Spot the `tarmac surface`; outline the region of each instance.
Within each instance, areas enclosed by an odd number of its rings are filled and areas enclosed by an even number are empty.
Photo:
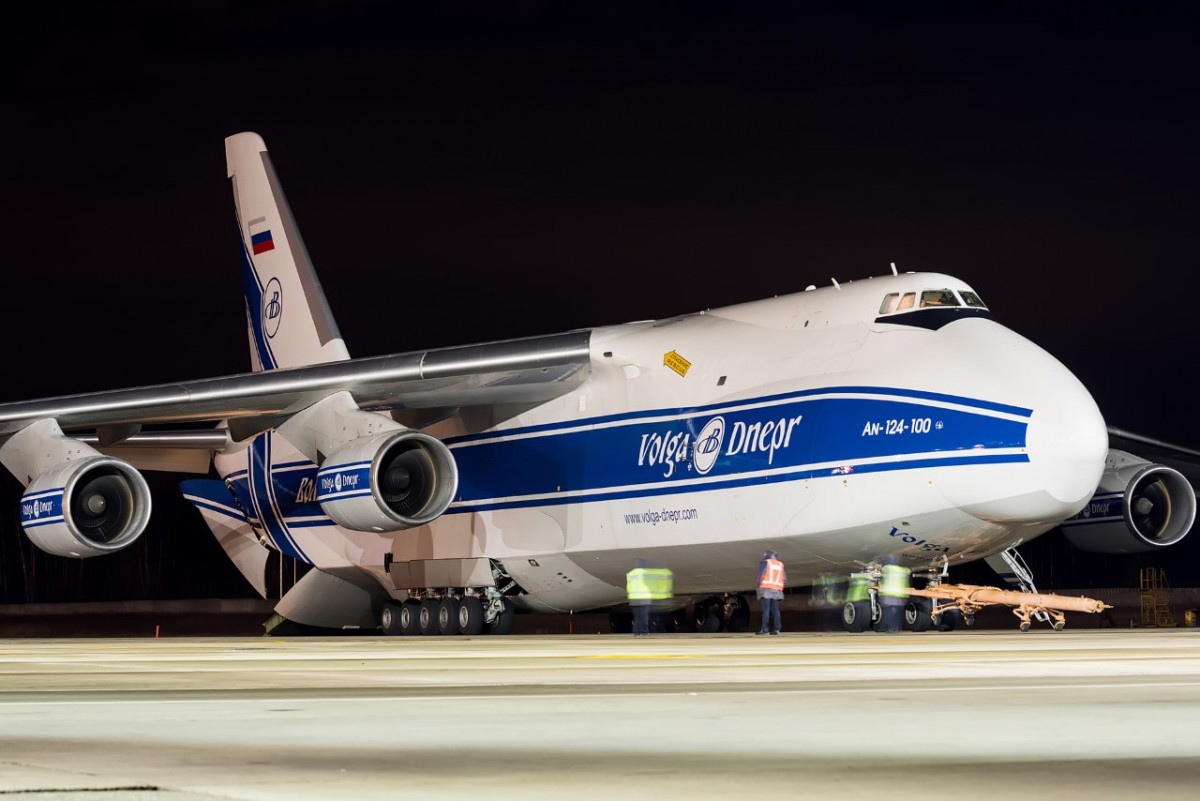
[[[597,799],[885,798],[894,801],[959,794],[972,799],[1195,799],[1200,788],[1200,631],[1098,629],[877,634],[657,635],[646,638],[593,634],[491,637],[0,639],[0,797],[31,800],[356,799],[466,798]]]

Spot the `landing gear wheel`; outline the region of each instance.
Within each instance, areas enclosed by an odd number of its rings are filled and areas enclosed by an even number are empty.
[[[712,596],[696,604],[695,610],[697,623],[697,630],[706,633],[716,633],[722,629],[724,622],[724,612],[722,599]]]
[[[906,605],[904,611],[904,625],[905,629],[916,632],[922,632],[929,631],[933,626],[931,611],[931,603],[929,599],[920,598],[916,600],[910,600]]]
[[[867,630],[871,625],[871,606],[869,601],[858,601],[854,602],[848,602],[843,606],[842,615],[842,620],[845,630],[852,633],[860,633]]]
[[[1030,622],[1026,621],[1022,621],[1019,625],[1019,630],[1023,632],[1028,632],[1031,626]]]
[[[419,624],[419,617],[420,603],[414,600],[409,600],[400,605],[399,614],[399,621],[400,633],[404,636],[412,636],[420,633]]]
[[[476,596],[468,595],[462,599],[458,613],[458,624],[461,634],[471,636],[480,634],[484,631],[485,623],[482,601]]]
[[[448,596],[441,600],[438,606],[437,623],[438,633],[446,636],[459,634],[459,623],[458,618],[460,606],[459,598]]]
[[[674,610],[670,613],[672,630],[682,633],[693,633],[697,631],[697,623],[696,616],[685,608]]]
[[[515,610],[511,603],[504,599],[503,604],[503,610],[490,625],[489,629],[491,634],[500,635],[507,635],[513,632],[515,624]]]
[[[1052,624],[1053,631],[1062,631],[1065,627],[1065,621],[1057,621]]]
[[[750,609],[747,597],[741,594],[737,594],[732,600],[732,607],[729,614],[728,625],[728,630],[731,632],[740,633],[748,630],[750,618]]]
[[[675,632],[674,621],[670,612],[652,612],[649,621],[651,633],[661,633],[666,634]]]
[[[963,616],[960,610],[956,608],[952,608],[942,612],[936,624],[938,630],[943,632],[952,631],[959,627],[960,623],[962,622]]]
[[[439,601],[432,599],[421,600],[418,615],[418,629],[420,634],[425,635],[434,635],[439,634],[438,621],[438,615]]]
[[[402,634],[400,623],[401,604],[391,601],[389,601],[384,604],[380,614],[380,627],[384,635],[389,636],[397,636]]]

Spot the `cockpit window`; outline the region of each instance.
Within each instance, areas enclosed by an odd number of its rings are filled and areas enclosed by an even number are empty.
[[[958,300],[953,291],[946,289],[939,289],[937,290],[924,290],[921,294],[921,299],[920,306],[923,308],[931,306],[936,307],[957,306],[961,305]]]
[[[985,305],[976,293],[968,291],[961,291],[960,293],[965,304],[970,307],[982,308],[986,308]]]
[[[894,292],[885,295],[879,309],[880,315],[887,315],[916,308],[965,307],[986,310],[986,306],[975,292],[964,290],[960,291],[945,288],[923,290],[919,293],[911,292],[902,294]]]

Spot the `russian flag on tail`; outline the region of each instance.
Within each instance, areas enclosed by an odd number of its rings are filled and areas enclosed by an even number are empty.
[[[268,228],[267,230],[251,235],[252,252],[256,255],[274,249],[274,245],[271,232]]]
[[[265,218],[261,217],[250,222],[249,226],[250,232],[250,240],[252,253],[256,255],[275,249],[271,230],[267,228],[256,231],[255,228],[265,223]]]

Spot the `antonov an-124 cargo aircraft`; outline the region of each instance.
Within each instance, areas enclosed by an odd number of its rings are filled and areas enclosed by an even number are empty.
[[[1087,388],[1048,352],[1000,324],[970,285],[946,274],[897,272],[679,316],[543,336],[354,359],[341,338],[261,137],[241,132],[225,141],[237,217],[253,371],[245,374],[0,405],[0,460],[25,486],[20,508],[23,531],[41,550],[63,557],[88,558],[122,550],[143,534],[152,498],[141,470],[178,470],[206,476],[180,484],[240,572],[267,598],[267,555],[274,550],[310,567],[275,607],[279,617],[307,627],[377,629],[395,635],[509,633],[518,612],[624,611],[626,573],[638,558],[672,569],[680,620],[708,630],[745,628],[759,559],[768,548],[779,552],[792,586],[811,584],[818,576],[864,574],[876,580],[889,560],[912,568],[914,592],[905,615],[909,628],[951,627],[978,608],[978,588],[949,585],[948,567],[987,558],[1016,589],[997,590],[1027,626],[1032,615],[1061,627],[1062,598],[1038,595],[1014,547],[1062,525],[1076,547],[1110,554],[1168,547],[1188,534],[1196,514],[1196,491],[1178,470],[1110,448],[1109,429]],[[851,631],[870,627],[876,608],[847,603],[841,619]]]

